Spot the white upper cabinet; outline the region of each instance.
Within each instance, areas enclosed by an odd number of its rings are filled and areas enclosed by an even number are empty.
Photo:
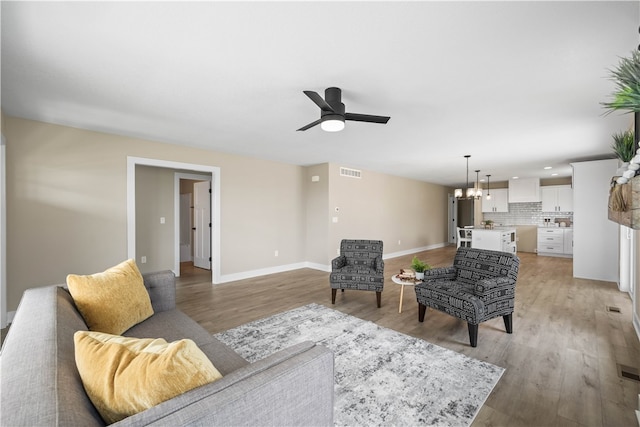
[[[508,203],[540,202],[540,182],[539,178],[530,178],[526,179],[510,179],[509,182]]]
[[[508,189],[495,189],[490,191],[491,199],[487,201],[486,194],[487,193],[483,194],[482,203],[482,212],[508,212]]]
[[[542,203],[542,212],[573,212],[573,191],[570,185],[563,185],[561,186],[551,186],[541,187]]]

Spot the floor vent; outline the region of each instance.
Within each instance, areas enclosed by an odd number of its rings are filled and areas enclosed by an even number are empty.
[[[606,308],[608,312],[621,313],[621,309],[618,307],[611,306],[607,306]]]
[[[631,367],[625,365],[617,364],[618,372],[619,377],[637,382],[640,382],[640,375],[638,369]]]
[[[355,178],[361,178],[361,171],[359,170],[342,167],[340,167],[340,176]]]

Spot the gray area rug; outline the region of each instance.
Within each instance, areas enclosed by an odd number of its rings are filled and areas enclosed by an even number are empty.
[[[377,325],[317,304],[311,304],[237,327],[214,335],[251,362],[259,360],[279,350],[300,342],[308,340],[323,344],[333,350],[335,357],[335,374],[334,421],[337,426],[363,426],[384,425],[411,426],[416,425],[469,426],[504,371],[501,367],[477,360],[419,339]]]

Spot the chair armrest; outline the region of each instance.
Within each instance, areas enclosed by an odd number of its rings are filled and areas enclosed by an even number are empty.
[[[451,266],[449,267],[445,267],[435,268],[428,270],[424,270],[424,281],[444,279],[449,280],[453,280],[456,278],[456,274],[457,270],[456,267]]]
[[[485,279],[477,282],[474,287],[473,293],[488,307],[492,306],[496,309],[494,302],[513,300],[515,297],[515,282],[513,279],[505,277],[500,277],[498,278]]]
[[[381,275],[385,274],[384,273],[384,262],[381,256],[380,256],[376,258],[374,262],[374,267],[377,273]]]
[[[163,271],[143,274],[143,280],[149,294],[154,312],[158,312],[176,309],[175,276],[173,272],[169,270]]]
[[[481,280],[476,283],[474,288],[474,292],[476,296],[482,297],[486,297],[490,296],[497,291],[504,289],[515,288],[515,282],[513,279],[506,277],[500,277],[496,278],[493,278]]]
[[[332,270],[340,269],[341,268],[347,265],[346,257],[344,255],[340,255],[332,260]]]

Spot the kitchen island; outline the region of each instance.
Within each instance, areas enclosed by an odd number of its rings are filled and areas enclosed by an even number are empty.
[[[471,246],[473,248],[492,250],[514,253],[517,253],[516,236],[516,230],[513,228],[507,228],[485,229],[475,228],[470,230],[472,239]]]

